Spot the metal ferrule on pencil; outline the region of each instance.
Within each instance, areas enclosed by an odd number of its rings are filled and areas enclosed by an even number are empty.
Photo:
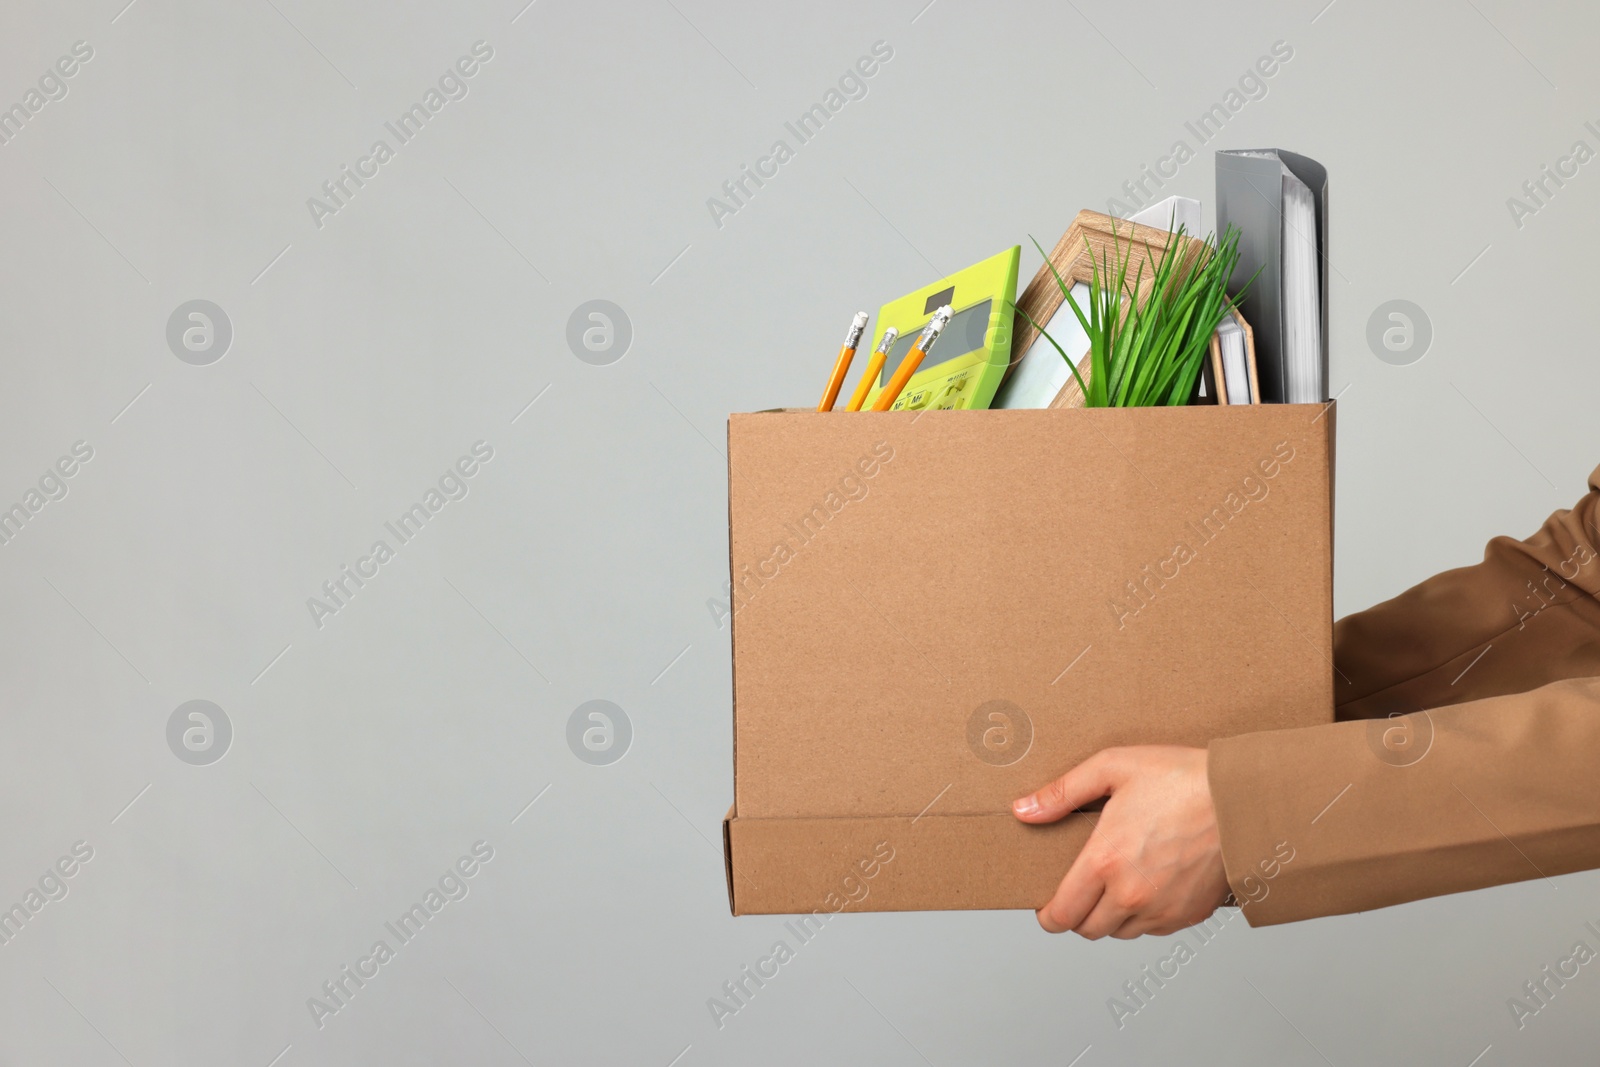
[[[915,347],[924,352],[928,351],[943,329],[948,323],[952,315],[950,305],[945,305],[936,310],[932,319],[924,328],[919,337]]]
[[[858,348],[869,319],[867,312],[857,312],[844,342],[844,346],[852,350]]]

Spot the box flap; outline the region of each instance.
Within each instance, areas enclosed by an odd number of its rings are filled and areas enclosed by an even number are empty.
[[[982,815],[929,815],[917,818],[732,819],[727,828],[739,852],[736,915],[859,911],[1038,908],[1050,899],[1072,860],[1092,833],[1098,815],[1078,814],[1050,826],[1029,826],[1006,813]]]
[[[730,831],[730,824],[734,817],[735,808],[731,806],[722,823],[722,834],[723,854],[730,909],[731,914],[738,915],[734,884],[734,872]]]

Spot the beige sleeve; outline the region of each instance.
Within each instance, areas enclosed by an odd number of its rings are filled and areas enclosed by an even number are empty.
[[[1590,491],[1572,510],[1556,512],[1532,538],[1491,540],[1481,564],[1440,574],[1396,597],[1335,625],[1336,719],[1331,725],[1222,738],[1210,746],[1209,773],[1229,882],[1252,926],[1380,907],[1435,895],[1600,867],[1600,550],[1594,546],[1600,499],[1599,468],[1589,477]]]

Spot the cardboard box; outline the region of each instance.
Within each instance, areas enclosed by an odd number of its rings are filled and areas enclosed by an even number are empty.
[[[1035,908],[1049,900],[1096,818],[1082,813],[1050,827],[1026,827],[1011,816],[1009,803],[1106,746],[1147,743],[1203,745],[1216,736],[1331,722],[1333,405],[866,413],[766,412],[729,417],[735,803],[723,828],[730,904],[735,914],[860,910]]]

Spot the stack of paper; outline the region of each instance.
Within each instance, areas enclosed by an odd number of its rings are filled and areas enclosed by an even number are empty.
[[[1244,330],[1232,314],[1224,317],[1216,332],[1222,356],[1222,367],[1225,387],[1220,391],[1228,404],[1251,404],[1250,374],[1246,353]]]

